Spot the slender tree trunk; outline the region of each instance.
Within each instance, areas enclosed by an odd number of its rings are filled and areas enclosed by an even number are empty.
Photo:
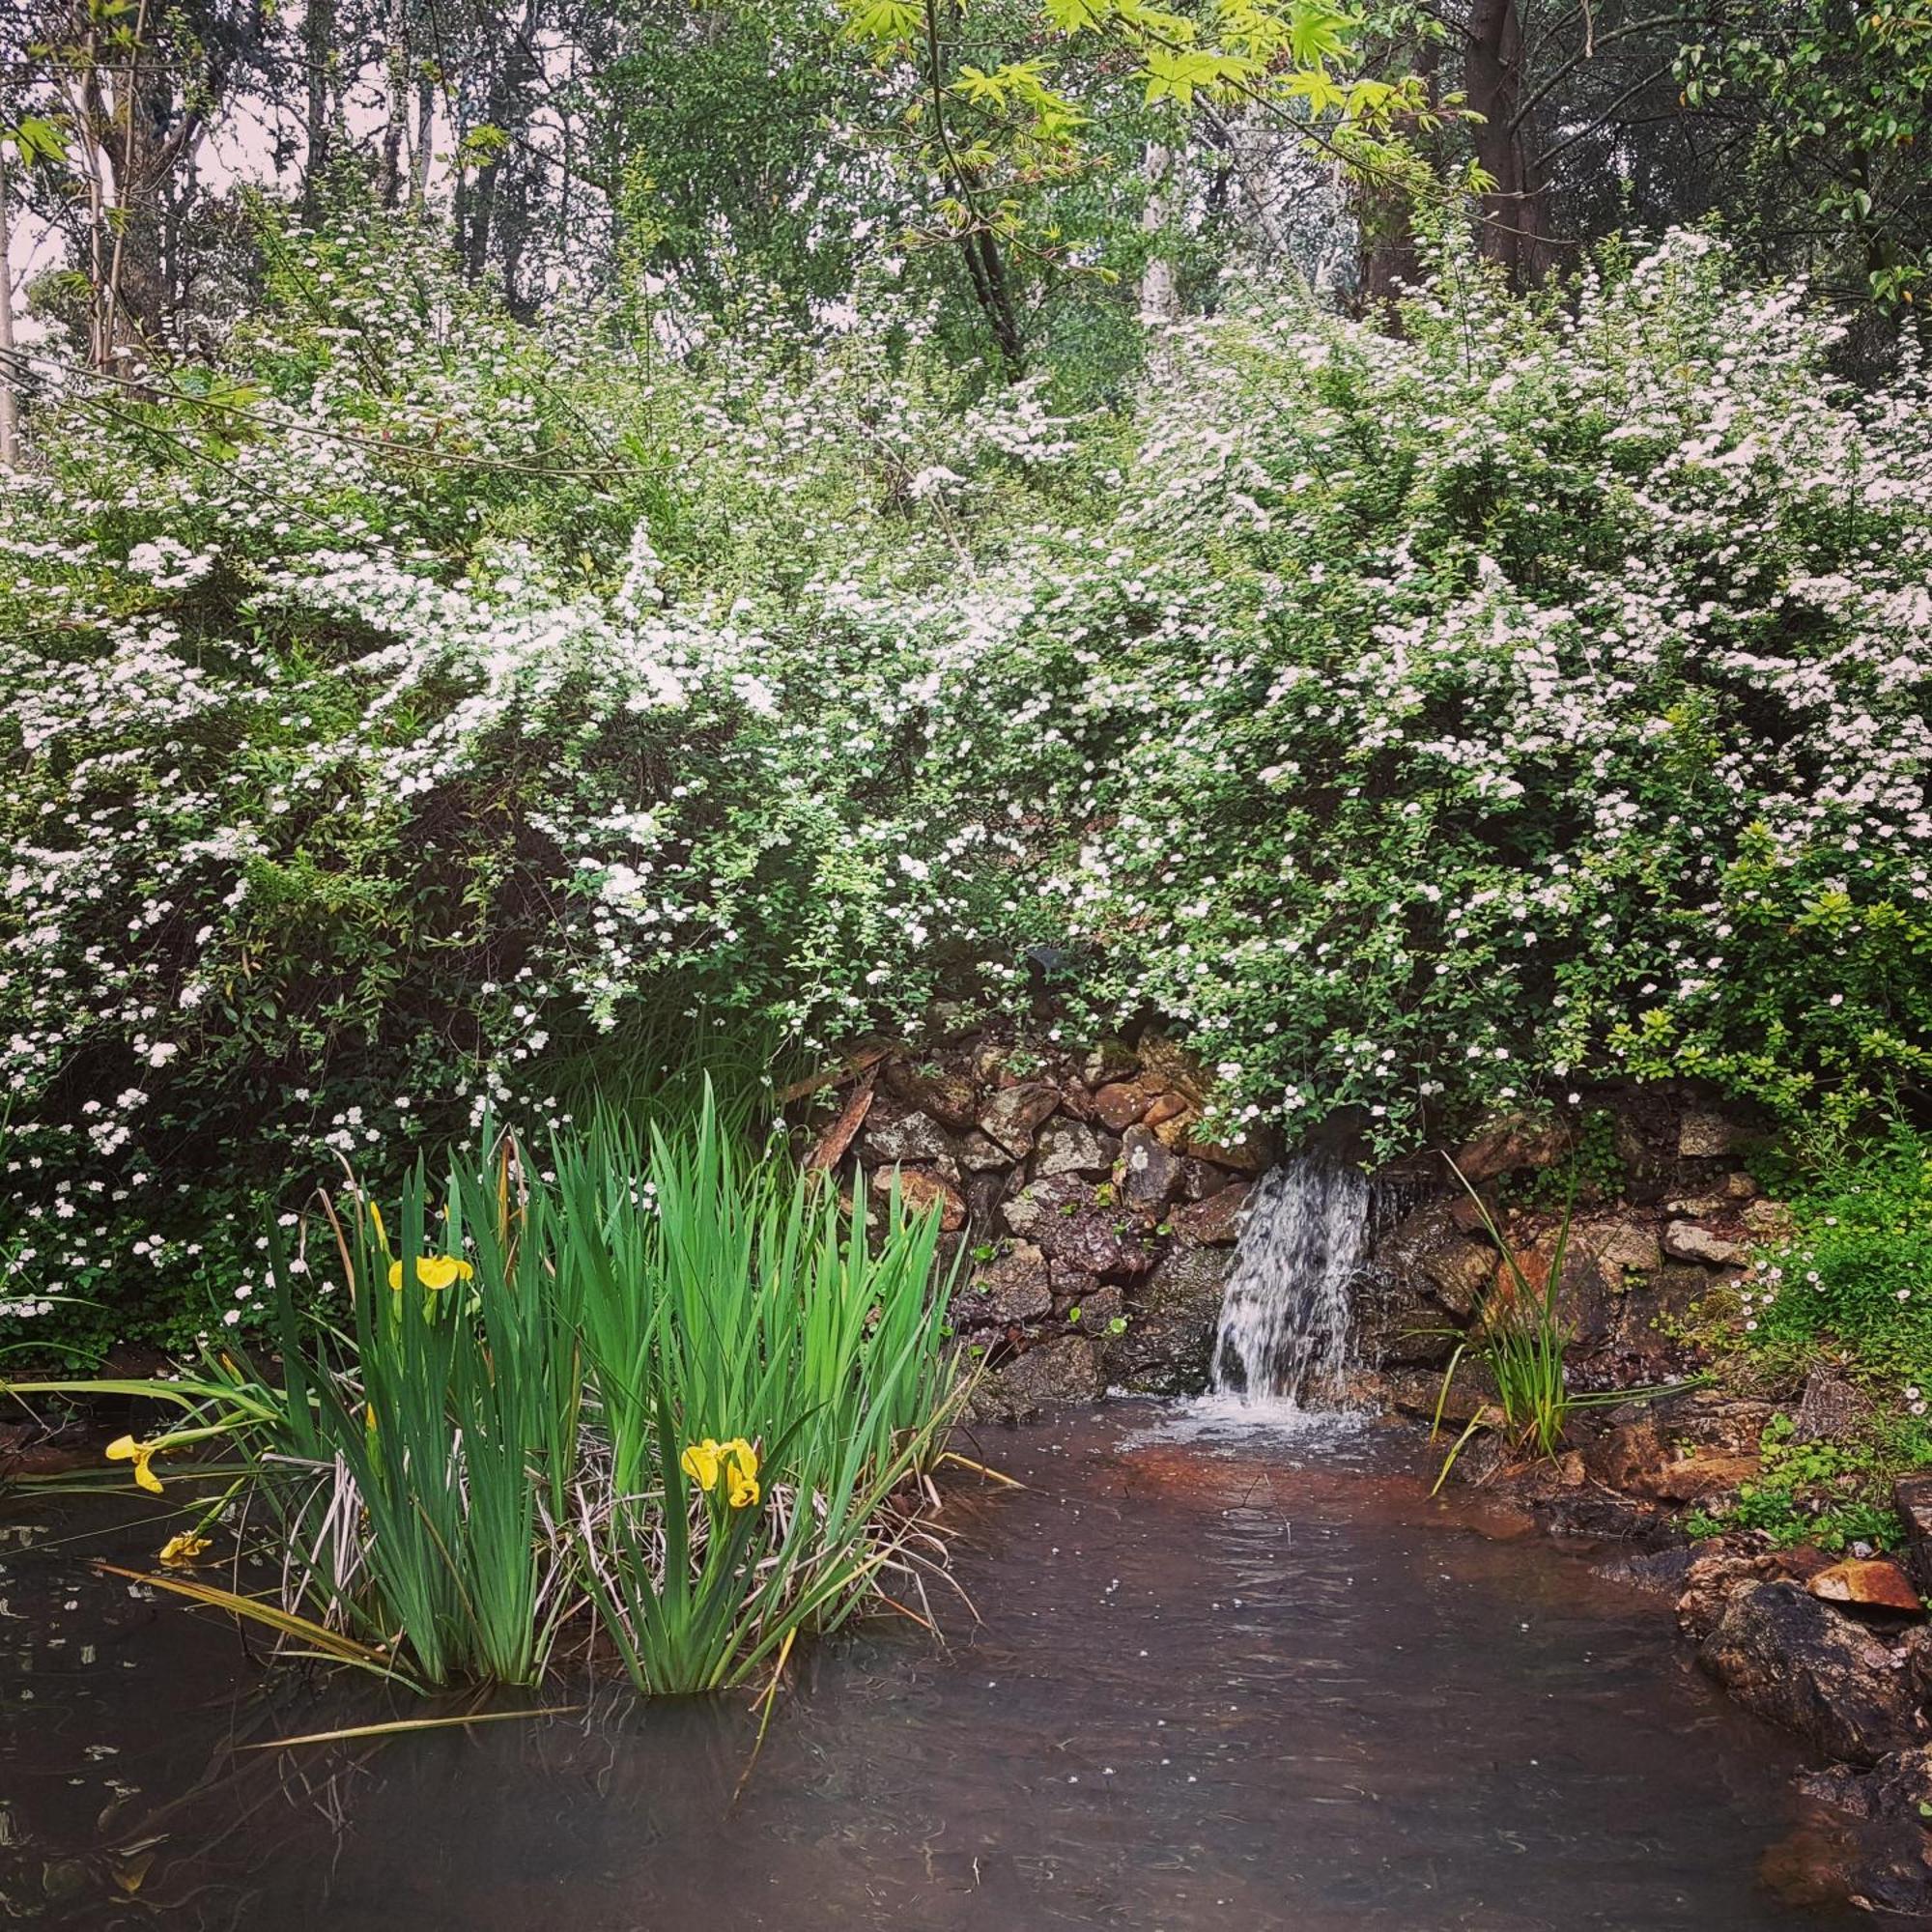
[[[18,373],[14,327],[14,297],[11,259],[11,183],[6,143],[0,139],[0,467],[12,470],[18,466],[18,414],[16,382]]]
[[[1472,133],[1476,160],[1493,182],[1481,200],[1480,244],[1485,254],[1503,265],[1518,286],[1536,280],[1549,260],[1546,182],[1540,181],[1531,158],[1535,152],[1532,117],[1520,115],[1523,45],[1517,0],[1473,0],[1466,28],[1469,36],[1464,77],[1468,106],[1482,117]]]
[[[412,200],[418,209],[425,204],[433,169],[435,139],[435,84],[426,71],[418,74],[415,102],[415,136],[412,159]]]
[[[381,148],[380,196],[384,207],[393,209],[401,203],[403,191],[403,157],[409,108],[407,29],[402,0],[391,0],[384,36],[384,116]]]
[[[962,239],[975,293],[991,330],[1007,376],[1016,378],[1024,372],[1026,358],[1024,333],[1012,294],[1007,267],[995,237],[984,229],[975,229]]]
[[[1176,153],[1162,144],[1150,143],[1147,150],[1142,170],[1149,188],[1141,224],[1144,233],[1164,238],[1163,244],[1151,254],[1144,267],[1139,284],[1139,310],[1142,322],[1156,329],[1179,320],[1179,298],[1175,265],[1165,242],[1179,217],[1180,170]]]
[[[306,70],[306,156],[303,197],[305,211],[313,217],[319,184],[331,158],[330,100],[328,83],[336,28],[335,0],[307,0],[303,23],[303,47]]]

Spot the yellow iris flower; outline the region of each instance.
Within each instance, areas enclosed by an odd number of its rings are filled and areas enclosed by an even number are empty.
[[[707,1494],[715,1491],[723,1478],[725,1499],[731,1509],[754,1507],[762,1497],[758,1480],[759,1459],[754,1447],[744,1438],[734,1438],[723,1444],[710,1437],[687,1447],[680,1461],[684,1474]]]
[[[210,1539],[184,1532],[170,1539],[158,1552],[159,1560],[165,1566],[185,1567],[190,1564],[210,1548]]]
[[[457,1257],[446,1255],[433,1255],[418,1258],[413,1264],[414,1278],[420,1286],[433,1291],[446,1289],[458,1280],[469,1281],[474,1277],[474,1265]],[[391,1264],[388,1274],[389,1288],[400,1291],[404,1284],[404,1263],[399,1260]]]
[[[707,1437],[701,1442],[689,1445],[683,1454],[680,1465],[684,1474],[701,1490],[708,1493],[716,1487],[721,1464],[721,1447],[715,1439]]]
[[[137,1486],[152,1493],[162,1493],[162,1485],[152,1469],[151,1463],[159,1445],[137,1442],[131,1435],[125,1435],[106,1445],[105,1456],[108,1461],[130,1461],[133,1464],[132,1476]]]

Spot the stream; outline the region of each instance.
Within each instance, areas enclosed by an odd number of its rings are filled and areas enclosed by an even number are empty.
[[[565,1716],[357,1743],[260,1750],[266,1741],[423,1710],[345,1676],[263,1670],[226,1623],[90,1569],[95,1554],[145,1563],[160,1538],[130,1499],[14,1501],[0,1548],[0,1633],[10,1656],[0,1725],[0,1906],[10,1919],[61,1925],[395,1932],[629,1932],[711,1925],[788,1932],[1035,1932],[1057,1926],[1160,1932],[1384,1932],[1800,1928],[1867,1920],[1788,1902],[1808,1843],[1788,1790],[1799,1748],[1720,1699],[1691,1669],[1664,1601],[1599,1576],[1603,1554],[1558,1548],[1481,1503],[1427,1497],[1428,1453],[1410,1435],[1317,1417],[1275,1431],[1221,1406],[1119,1403],[961,1444],[1028,1485],[1001,1492],[955,1473],[946,1500],[963,1603],[936,1596],[944,1646],[910,1622],[870,1625],[815,1646],[797,1665],[740,1796],[756,1724],[744,1698],[640,1705],[613,1694]]]

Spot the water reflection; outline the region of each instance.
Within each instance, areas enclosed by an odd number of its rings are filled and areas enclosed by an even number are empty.
[[[1778,1904],[1754,1878],[1761,1856],[1785,1838],[1791,1750],[1686,1673],[1665,1616],[1492,1513],[1431,1503],[1405,1448],[1365,1431],[1337,1446],[1305,1435],[1203,1434],[1184,1419],[1124,1409],[987,1439],[983,1455],[1030,1483],[1025,1493],[959,1493],[951,1504],[960,1576],[983,1621],[955,1616],[945,1651],[904,1625],[833,1642],[805,1659],[741,1797],[754,1725],[742,1702],[636,1703],[599,1693],[578,1717],[299,1750],[248,1749],[274,1738],[420,1711],[364,1684],[260,1671],[222,1625],[88,1576],[76,1531],[145,1554],[154,1534],[69,1515],[0,1560],[0,1637],[13,1653],[0,1729],[0,1910],[27,1923],[228,1928],[618,1932],[699,1922],[787,1932],[1031,1932],[1074,1925],[1150,1932],[1433,1932],[1433,1928],[1801,1928],[1836,1921]]]

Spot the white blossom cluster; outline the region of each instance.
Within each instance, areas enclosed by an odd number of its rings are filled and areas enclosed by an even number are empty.
[[[0,669],[11,695],[0,1029],[10,1194],[0,1249],[11,1312],[204,1285],[204,1305],[240,1318],[261,1277],[260,1218],[341,1159],[371,1175],[488,1116],[533,1126],[691,1062],[828,1046],[880,1022],[917,1033],[938,1003],[1029,1002],[1049,957],[1065,1030],[1159,1015],[1217,1068],[1224,1115],[1300,1127],[1346,1107],[1393,1146],[1434,1119],[1618,1078],[1691,1073],[1781,1106],[1926,1069],[1932,415],[1917,365],[1860,394],[1827,373],[1833,334],[1796,293],[1738,294],[1708,239],[1683,235],[1559,307],[1513,301],[1459,258],[1416,296],[1401,336],[1265,301],[1178,336],[1132,419],[1066,420],[1043,382],[1000,388],[931,352],[927,318],[881,303],[814,337],[769,318],[676,352],[611,313],[562,308],[535,331],[493,314],[405,237],[295,235],[286,244],[302,295],[231,345],[222,376],[172,404],[163,443],[84,407],[38,425],[46,465],[0,496]]]

